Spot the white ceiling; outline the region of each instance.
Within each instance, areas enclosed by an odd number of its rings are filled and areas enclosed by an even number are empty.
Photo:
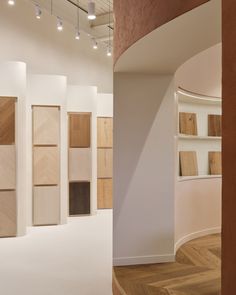
[[[164,25],[149,34],[138,41],[122,54],[115,66],[115,72],[121,72],[149,73],[166,74],[174,73],[180,65],[193,56],[206,49],[220,42],[221,42],[221,0],[212,0],[200,6]]]
[[[110,8],[112,12],[113,8],[113,0],[95,0],[96,10],[96,15],[99,15],[104,14],[109,12],[109,2],[110,4]],[[79,5],[86,10],[87,10],[88,2],[88,0],[79,0]],[[77,3],[77,0],[71,0],[75,3]]]

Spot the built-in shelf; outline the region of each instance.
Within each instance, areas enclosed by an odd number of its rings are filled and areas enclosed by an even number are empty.
[[[177,91],[179,102],[191,103],[200,104],[217,105],[221,105],[222,99],[217,97],[200,96],[200,95],[185,91],[185,90],[180,89]]]
[[[222,178],[222,175],[198,175],[196,176],[180,176],[178,179],[179,182],[193,180],[206,179],[221,178]]]
[[[191,140],[221,140],[222,138],[223,137],[213,136],[200,136],[188,135],[180,134],[176,137],[178,137],[178,139]]]

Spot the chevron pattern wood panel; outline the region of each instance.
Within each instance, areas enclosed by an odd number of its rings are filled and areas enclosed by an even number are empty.
[[[55,185],[59,184],[60,165],[59,158],[59,151],[58,147],[34,147],[34,185]]]
[[[133,295],[185,295],[220,295],[221,283],[221,240],[220,235],[211,235],[188,242],[179,249],[176,256],[176,262],[171,263],[144,265],[117,267],[114,268],[116,278],[122,288],[122,294]]]
[[[13,145],[0,145],[0,190],[4,190],[15,189],[16,187],[16,155],[15,146]]]
[[[112,148],[113,146],[113,118],[109,118],[99,117],[101,118],[97,118],[97,147],[100,148]]]
[[[69,151],[69,181],[90,181],[91,177],[91,170],[92,166],[91,159],[91,149],[89,148],[70,148]]]
[[[99,148],[97,152],[98,162],[97,173],[97,177],[100,178],[112,178],[113,170],[113,149],[108,148],[104,149],[103,148],[101,149]]]
[[[98,179],[97,181],[97,185],[98,205],[98,209],[112,209],[112,181],[113,183],[112,179]]]
[[[17,220],[16,199],[16,195],[15,191],[0,191],[0,237],[9,237],[16,236],[17,228]]]
[[[33,109],[33,141],[34,145],[58,145],[59,143],[60,118],[60,111],[58,107],[50,107],[44,106],[42,107],[38,106],[34,106]]]
[[[0,145],[10,145],[15,143],[15,105],[16,99],[14,98],[6,98],[0,97]]]
[[[90,131],[91,125],[91,114],[89,113],[79,113],[77,114],[69,114],[69,135],[70,133],[69,142],[69,146],[72,148],[86,148],[90,147],[91,135],[91,129]]]
[[[59,224],[60,218],[60,196],[59,187],[57,186],[40,186],[38,187],[34,187],[33,206],[33,221],[34,225],[54,225]]]

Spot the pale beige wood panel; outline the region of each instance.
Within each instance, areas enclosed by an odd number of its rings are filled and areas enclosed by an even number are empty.
[[[113,180],[111,179],[98,179],[97,182],[97,187],[98,205],[98,209],[112,209],[112,205],[113,185]]]
[[[50,107],[44,106],[42,107],[38,106],[34,106],[33,109],[33,141],[34,145],[57,145],[59,142],[60,118],[60,111],[58,107]]]
[[[91,121],[91,114],[89,113],[78,113],[76,114],[69,114],[69,132],[70,136],[69,141],[69,146],[72,148],[83,148],[90,147],[90,143],[91,137],[90,133],[91,133],[90,129]]]
[[[59,224],[60,222],[60,191],[58,186],[50,186],[42,187],[44,186],[40,186],[38,187],[34,187],[33,208],[33,221],[34,225],[48,225]]]
[[[89,181],[91,178],[91,149],[89,148],[70,148],[69,151],[69,181]]]
[[[209,157],[209,171],[211,175],[221,175],[222,173],[222,167],[221,156],[221,152],[215,151],[211,151],[208,153]]]
[[[7,145],[14,144],[15,142],[15,106],[16,100],[17,99],[8,97],[4,98],[5,97],[0,97],[0,144],[3,145]]]
[[[60,165],[59,164],[59,151],[58,147],[34,147],[33,151],[34,153],[34,168],[33,172],[34,178],[34,185],[55,185],[59,184]]]
[[[181,134],[192,135],[197,135],[197,118],[195,113],[191,113],[181,112],[179,114],[179,131]]]
[[[221,115],[209,114],[208,117],[208,136],[221,136],[222,134],[222,117]]]
[[[111,118],[102,118],[102,117],[97,119],[97,147],[104,148],[112,148],[113,146],[113,119]]]
[[[180,156],[180,175],[183,176],[194,176],[198,175],[198,171],[197,156],[195,151],[181,151],[179,152]]]
[[[14,191],[0,191],[0,237],[7,237],[16,236],[17,230],[17,220],[16,199],[16,192]]]
[[[100,178],[112,178],[113,170],[113,149],[108,148],[104,149],[99,148],[97,151],[98,162],[97,173],[97,177]]]
[[[15,146],[13,145],[0,145],[0,190],[16,189],[16,155]]]

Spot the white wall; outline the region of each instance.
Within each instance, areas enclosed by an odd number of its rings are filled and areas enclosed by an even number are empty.
[[[41,20],[36,20],[34,7],[29,0],[23,0],[17,1],[15,7],[10,7],[6,1],[0,0],[0,31],[1,41],[0,60],[14,60],[26,62],[30,74],[44,74],[63,75],[67,76],[69,84],[87,85],[98,86],[98,92],[112,93],[112,59],[107,58],[106,53],[104,49],[93,50],[90,39],[83,35],[79,43],[74,37],[74,30],[71,26],[64,24],[65,28],[63,32],[59,33],[56,29],[56,21],[55,17],[51,17],[48,13],[44,12]]]
[[[97,116],[100,117],[113,117],[113,94],[109,94],[99,93],[101,94],[97,94]]]
[[[26,231],[26,175],[26,155],[25,151],[26,141],[26,131],[25,108],[26,86],[26,64],[18,62],[4,62],[0,64],[0,96],[6,96],[17,97],[16,125],[16,148],[17,154],[16,173],[16,177],[17,209],[17,236],[24,235]]]
[[[201,94],[212,96],[221,97],[221,85],[222,67],[221,65],[222,45],[221,43],[207,49],[193,57],[184,63],[177,71],[175,75],[175,82],[177,87],[181,87],[189,91]]]
[[[168,76],[116,73],[114,79],[114,201],[114,264],[118,265],[161,262],[174,260],[174,233],[175,229],[174,222],[175,152],[175,113],[173,76]]]

